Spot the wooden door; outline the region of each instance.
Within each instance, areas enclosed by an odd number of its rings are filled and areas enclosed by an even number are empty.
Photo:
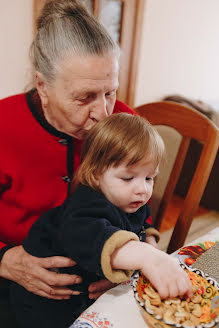
[[[140,46],[140,35],[142,27],[144,7],[146,0],[80,0],[87,8],[100,22],[104,24],[114,39],[119,43],[121,50],[120,75],[119,80],[120,86],[116,97],[130,106],[134,106],[134,102],[136,87],[136,79],[138,63],[138,57]],[[39,12],[46,0],[34,0],[34,18],[35,22]]]

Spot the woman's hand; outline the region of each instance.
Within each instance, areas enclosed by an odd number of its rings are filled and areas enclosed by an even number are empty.
[[[145,242],[155,247],[156,248],[158,248],[158,245],[154,236],[152,235],[148,236],[147,235]]]
[[[89,293],[89,298],[92,299],[96,299],[108,290],[116,286],[118,284],[113,283],[106,279],[102,279],[104,280],[101,280],[91,283],[88,289]]]
[[[60,274],[47,270],[51,268],[71,267],[77,264],[72,259],[59,256],[44,258],[39,258],[32,256],[25,251],[22,246],[16,246],[6,251],[0,264],[0,276],[7,279],[14,281],[22,286],[29,291],[35,294],[52,299],[60,300],[65,299],[69,299],[71,295],[77,295],[81,292],[71,290],[65,286],[81,282],[81,278],[79,276],[66,274]]]

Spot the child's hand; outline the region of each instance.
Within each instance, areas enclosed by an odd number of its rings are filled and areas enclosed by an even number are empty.
[[[158,248],[158,245],[154,236],[152,235],[148,236],[147,236],[145,241],[147,241],[145,242],[151,245],[156,248]]]
[[[111,257],[111,261],[112,269],[139,270],[141,271],[156,289],[162,298],[174,297],[185,294],[189,297],[193,297],[193,292],[191,283],[187,274],[180,266],[176,259],[152,246],[147,243],[131,240],[126,243],[122,246],[114,251]]]
[[[146,252],[145,256],[145,260],[142,264],[141,271],[149,280],[154,287],[155,287],[162,298],[174,297],[185,294],[189,297],[193,297],[193,292],[191,283],[188,276],[184,270],[180,266],[176,259],[165,253],[151,246],[151,250]]]

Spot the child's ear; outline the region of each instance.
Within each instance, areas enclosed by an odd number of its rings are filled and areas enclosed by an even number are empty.
[[[99,175],[95,174],[93,176],[93,181],[94,181],[96,186],[99,187],[100,185],[99,179]]]
[[[93,172],[92,177],[92,179],[96,187],[99,189],[100,185],[100,174],[102,173],[98,172],[95,172],[97,171]]]

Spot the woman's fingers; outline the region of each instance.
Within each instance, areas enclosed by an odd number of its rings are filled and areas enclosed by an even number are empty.
[[[76,263],[75,261],[69,258],[60,256],[52,256],[54,257],[41,258],[33,257],[35,260],[40,266],[48,269],[49,268],[69,267],[71,267],[75,265]]]
[[[111,288],[116,286],[118,284],[115,284],[110,281],[106,279],[104,279],[91,283],[88,290],[91,292],[98,292],[110,289]]]
[[[81,293],[77,291],[73,291],[65,286],[81,283],[82,279],[78,275],[62,274],[57,273],[49,270],[44,267],[41,267],[42,263],[41,262],[36,265],[36,262],[30,271],[30,269],[24,278],[24,282],[20,281],[21,285],[30,291],[38,295],[53,299],[63,299],[68,298],[72,295],[78,295]],[[59,264],[59,260],[58,258],[58,263],[53,259],[52,264]],[[44,263],[48,261],[43,261]],[[45,264],[50,264],[49,262]],[[49,265],[50,269],[52,267]]]
[[[67,298],[71,295],[78,295],[77,291],[73,291],[65,286],[81,283],[81,277],[77,276],[77,275],[61,274],[48,270],[48,269],[60,267],[67,267],[75,265],[74,261],[68,258],[56,256],[57,257],[43,258],[39,258],[32,256],[25,251],[22,246],[17,246],[8,250],[3,256],[0,267],[0,275],[5,278],[12,280],[21,285],[26,289],[38,295],[54,299],[60,299]]]
[[[71,289],[67,288],[54,286],[50,286],[46,284],[41,281],[37,281],[36,284],[36,285],[32,286],[32,292],[40,296],[46,297],[50,299],[62,300],[63,299],[68,299],[73,295],[78,295],[81,293],[78,291],[72,291]]]
[[[26,283],[21,282],[21,285],[30,291],[38,295],[46,297],[52,299],[67,299],[72,295],[78,295],[81,293],[77,291],[75,291],[63,286],[71,285],[69,284],[73,285],[77,280],[81,281],[80,277],[62,274],[47,271],[46,269],[41,269],[40,272],[40,276],[43,278],[39,280],[37,275],[32,276],[31,283]],[[69,283],[65,284],[67,283],[65,282],[71,282]]]
[[[100,296],[105,292],[110,289],[116,286],[118,284],[113,283],[106,279],[104,279],[91,283],[88,289],[89,293],[89,298],[92,299],[96,299]]]
[[[36,266],[38,267],[35,267],[35,272],[32,272],[33,276],[42,281],[46,284],[50,286],[66,286],[76,284],[78,284],[82,282],[82,280],[80,276],[53,272],[44,268],[40,267]]]

